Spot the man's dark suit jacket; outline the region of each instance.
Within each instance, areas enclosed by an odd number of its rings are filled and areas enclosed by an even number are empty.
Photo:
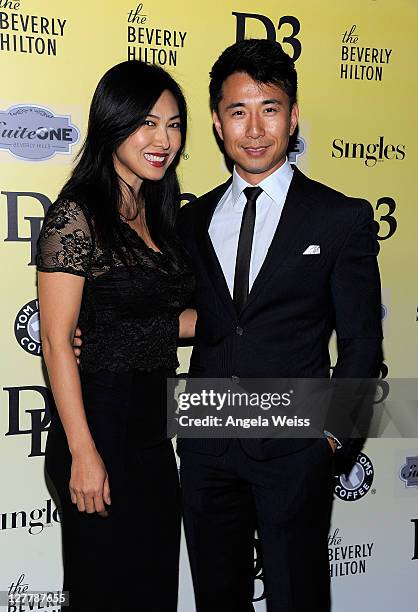
[[[230,184],[231,179],[180,210],[178,229],[192,262],[196,279],[196,306],[198,314],[195,342],[190,364],[189,376],[205,378],[314,378],[330,376],[329,340],[333,329],[337,334],[338,358],[332,377],[353,378],[378,378],[382,361],[381,295],[377,256],[378,249],[371,206],[364,200],[350,198],[324,185],[309,179],[295,167],[294,173],[279,223],[261,270],[255,280],[243,311],[237,313],[208,232],[209,225],[216,206]],[[258,460],[296,452],[313,441],[304,439],[246,439],[242,444],[247,453]],[[183,450],[216,455],[222,454],[230,442],[226,439],[180,439],[177,445],[179,453]],[[342,472],[347,470],[347,461],[352,463],[362,444],[354,440],[345,442],[339,454]],[[310,245],[320,245],[320,255],[302,255]]]

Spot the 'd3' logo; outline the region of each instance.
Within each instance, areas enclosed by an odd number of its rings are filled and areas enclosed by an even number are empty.
[[[232,13],[236,18],[236,42],[246,39],[247,34],[246,27],[248,21],[257,21],[263,23],[266,33],[266,38],[280,43],[284,45],[284,49],[295,62],[300,57],[302,49],[301,43],[298,37],[301,28],[300,21],[294,16],[286,15],[279,18],[276,32],[276,25],[270,18],[262,14],[238,12],[234,11]],[[281,37],[277,38],[280,33]]]

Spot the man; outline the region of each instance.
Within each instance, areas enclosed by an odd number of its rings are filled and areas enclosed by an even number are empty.
[[[330,367],[328,344],[333,328],[337,333],[338,359],[332,376],[342,378],[378,377],[381,361],[380,281],[376,259],[377,244],[373,229],[373,212],[366,202],[349,198],[308,178],[287,163],[286,150],[298,123],[297,78],[293,63],[277,43],[265,40],[246,40],[224,50],[211,71],[210,93],[215,129],[235,167],[232,179],[180,210],[179,229],[194,265],[198,319],[190,369],[190,377],[225,378],[238,382],[240,378],[328,378]],[[338,463],[341,471],[348,471],[360,447],[355,441],[345,441],[334,457],[335,441],[324,439],[224,440],[180,439],[177,446],[181,461],[184,521],[198,612],[248,612],[252,610],[254,532],[257,528],[262,554],[266,599],[269,612],[329,612],[330,604],[327,540],[332,502],[332,465]]]
[[[182,209],[178,227],[194,264],[198,321],[190,368],[190,377],[229,378],[237,382],[242,378],[328,378],[330,369],[328,345],[333,328],[337,333],[338,359],[332,376],[344,378],[378,377],[381,360],[380,282],[376,259],[377,249],[371,208],[366,202],[349,198],[304,176],[297,168],[292,169],[285,156],[289,141],[298,124],[298,107],[296,101],[297,78],[293,63],[277,43],[265,40],[247,40],[234,44],[222,53],[211,71],[210,96],[215,129],[234,165],[233,178]],[[254,529],[259,532],[268,612],[328,612],[330,605],[327,540],[332,502],[332,469],[335,440],[326,439],[265,440],[179,439],[185,528],[198,612],[247,612],[252,610]],[[355,454],[356,445],[346,440],[336,454],[346,469]]]

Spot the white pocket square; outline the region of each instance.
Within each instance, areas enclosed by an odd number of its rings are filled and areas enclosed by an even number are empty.
[[[303,253],[303,255],[313,255],[320,254],[320,245],[310,245]]]

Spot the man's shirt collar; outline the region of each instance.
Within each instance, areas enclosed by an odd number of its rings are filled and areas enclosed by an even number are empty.
[[[281,166],[274,172],[258,184],[274,203],[281,205],[284,197],[287,193],[291,181],[293,176],[293,171],[287,158],[283,165]],[[248,184],[245,180],[241,178],[234,167],[232,185],[232,202],[234,207],[241,202],[245,203],[245,194],[243,194],[243,190],[247,187],[252,187],[253,185]]]

